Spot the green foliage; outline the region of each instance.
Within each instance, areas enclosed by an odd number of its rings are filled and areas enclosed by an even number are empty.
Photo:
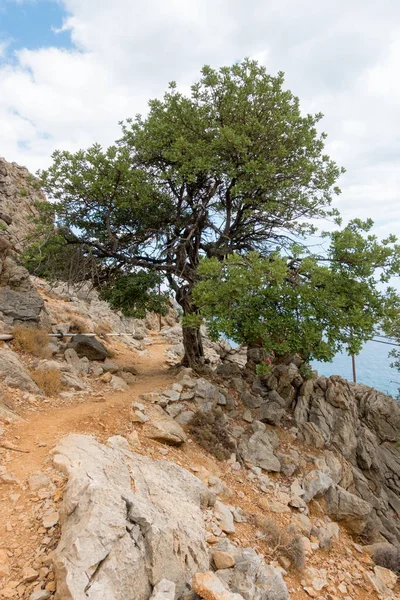
[[[28,195],[28,190],[25,188],[21,188],[19,191],[19,195],[22,197],[27,197]]]
[[[177,91],[173,82],[162,99],[151,100],[146,118],[129,119],[122,124],[122,138],[107,150],[96,144],[88,149],[73,153],[59,150],[53,154],[53,164],[49,169],[40,173],[41,185],[53,202],[57,226],[67,244],[84,247],[84,255],[95,257],[96,272],[127,276],[136,268],[159,271],[166,277],[186,315],[197,313],[191,297],[201,256],[223,258],[235,253],[244,254],[255,250],[266,257],[276,246],[288,246],[293,235],[300,238],[315,231],[315,220],[329,216],[338,219],[337,211],[331,208],[332,198],[340,192],[335,182],[342,171],[324,152],[325,135],[318,132],[317,127],[322,115],[302,115],[297,97],[284,87],[283,73],[271,77],[258,62],[246,59],[240,64],[215,70],[207,66],[203,68],[200,79],[186,96]]]
[[[263,363],[261,363],[256,365],[256,372],[257,376],[262,377],[266,377],[270,375],[271,373],[271,364]]]
[[[314,375],[312,367],[308,364],[306,363],[302,363],[299,368],[299,372],[303,379],[305,380],[309,380],[314,378]]]
[[[44,238],[33,242],[26,250],[23,256],[24,264],[31,274],[52,281],[63,281],[74,284],[80,284],[90,280],[94,286],[99,286],[104,280],[108,280],[112,274],[106,265],[102,264],[94,254],[91,247],[86,247],[85,245],[65,244],[65,239],[61,230],[54,230]]]
[[[261,339],[266,350],[277,354],[298,353],[305,359],[331,360],[335,353],[344,349],[350,354],[357,354],[365,341],[371,338],[377,326],[386,327],[395,318],[400,308],[400,298],[392,288],[381,289],[379,284],[400,271],[400,248],[392,237],[379,243],[374,235],[369,234],[373,222],[352,221],[344,229],[324,235],[330,241],[326,252],[320,256],[302,252],[295,246],[289,256],[277,253],[265,257],[253,252],[245,256],[233,255],[223,261],[205,259],[198,270],[201,280],[194,289],[194,299],[213,330],[239,343],[249,344]]]
[[[180,94],[173,83],[162,100],[150,100],[148,117],[127,120],[122,126],[123,135],[118,144],[104,150],[98,144],[75,153],[55,151],[51,168],[40,173],[43,189],[53,199],[58,225],[70,235],[69,240],[90,245],[101,259],[122,265],[153,267],[175,278],[192,282],[201,252],[209,256],[224,256],[234,251],[265,250],[278,241],[283,242],[289,233],[306,234],[313,230],[309,220],[335,214],[329,207],[333,195],[339,192],[335,182],[341,171],[323,152],[325,136],[318,133],[316,127],[322,115],[302,115],[297,98],[284,88],[283,74],[273,77],[254,61],[246,60],[242,63],[216,70],[204,66],[200,81],[192,87],[190,97]]]
[[[123,312],[125,316],[140,318],[144,318],[147,312],[154,312],[163,315],[167,314],[169,306],[168,292],[159,292],[159,286],[161,282],[160,276],[156,273],[152,272],[139,271],[128,275],[117,276],[114,280],[109,281],[100,288],[100,294],[101,298],[109,302],[112,307]]]
[[[87,150],[74,153],[57,151],[53,155],[53,164],[48,170],[39,173],[44,191],[54,200],[52,207],[56,214],[58,225],[70,243],[83,243],[97,251],[98,255],[109,258],[118,256],[118,249],[124,249],[134,241],[137,249],[141,243],[152,241],[158,229],[167,217],[168,200],[151,185],[146,174],[132,165],[128,149],[112,146],[104,151],[98,143]]]
[[[203,317],[200,315],[194,313],[190,313],[192,314],[183,315],[182,320],[183,325],[188,328],[193,328],[198,329],[201,325],[203,322]]]

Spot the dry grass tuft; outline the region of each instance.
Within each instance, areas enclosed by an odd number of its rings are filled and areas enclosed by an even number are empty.
[[[90,333],[87,323],[82,319],[76,316],[73,316],[70,321],[70,332],[76,334]]]
[[[94,327],[94,332],[97,336],[101,337],[106,335],[104,334],[110,333],[112,332],[112,328],[109,322],[108,321],[104,321],[104,322],[97,324],[95,328]]]
[[[51,355],[48,347],[49,339],[47,332],[41,329],[19,325],[13,328],[12,333],[14,337],[13,344],[16,349],[26,352],[38,358],[47,358]]]
[[[41,370],[31,371],[30,375],[40,389],[45,392],[46,395],[51,396],[57,395],[61,391],[62,387],[60,373],[57,369],[49,369],[47,370]]]

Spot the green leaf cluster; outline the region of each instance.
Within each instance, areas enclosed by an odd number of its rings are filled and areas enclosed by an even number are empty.
[[[154,312],[165,316],[168,312],[169,306],[169,297],[168,292],[160,292],[161,278],[157,273],[151,272],[139,271],[128,275],[117,276],[114,280],[109,281],[100,288],[100,297],[109,302],[112,307],[123,312],[124,316],[139,318],[144,318],[147,312]]]
[[[338,351],[345,349],[349,354],[358,354],[364,342],[371,338],[378,327],[384,328],[399,315],[400,297],[391,287],[382,289],[381,284],[399,270],[400,248],[392,237],[380,242],[369,232],[372,222],[351,221],[345,228],[324,235],[330,240],[325,252],[320,255],[303,252],[297,247],[288,255],[276,252],[266,257],[254,252],[243,256],[235,254],[222,261],[205,258],[199,268],[200,280],[194,290],[194,298],[215,335],[222,334],[240,344],[262,343],[267,350],[278,355],[298,353],[306,360],[315,359],[329,362]]]

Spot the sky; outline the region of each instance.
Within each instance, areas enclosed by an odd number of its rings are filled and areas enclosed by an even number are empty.
[[[400,236],[400,60],[400,2],[393,0],[279,0],[37,0],[0,0],[0,155],[24,165],[34,172],[49,165],[54,149],[78,150],[96,142],[109,146],[120,136],[119,121],[146,111],[148,98],[160,97],[173,79],[184,92],[198,78],[201,67],[206,64],[216,67],[231,64],[248,56],[260,60],[272,75],[284,70],[288,88],[299,97],[303,112],[324,112],[321,128],[328,134],[327,153],[347,170],[339,183],[343,193],[335,202],[345,219],[373,217],[380,238],[391,232]]]

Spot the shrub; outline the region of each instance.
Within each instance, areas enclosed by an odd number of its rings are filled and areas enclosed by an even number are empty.
[[[223,413],[220,409],[215,409],[211,412],[206,414],[198,410],[189,425],[189,430],[191,434],[199,444],[203,448],[215,456],[219,460],[223,460],[228,459],[235,450],[235,445],[225,428],[221,418]]]
[[[305,553],[305,547],[303,541],[302,536],[290,530],[290,527],[285,530],[284,542],[285,542],[281,549],[282,554],[283,554],[289,559],[296,569],[303,569],[305,565],[306,558]]]
[[[272,368],[270,363],[262,362],[264,363],[257,364],[256,367],[256,375],[259,377],[268,377],[271,373]]]
[[[311,365],[310,365],[306,363],[302,363],[299,368],[299,372],[305,381],[306,380],[314,379],[315,375]]]
[[[84,320],[78,317],[75,316],[71,319],[70,324],[70,332],[76,334],[89,333],[88,329],[87,324]]]
[[[370,519],[367,523],[362,532],[358,535],[358,542],[364,545],[368,545],[373,544],[379,540],[380,536],[379,528],[375,519]]]
[[[47,332],[41,329],[20,325],[13,328],[12,333],[14,337],[14,344],[15,348],[26,352],[36,357],[41,358],[49,357],[50,353],[48,347],[49,340]]]
[[[292,565],[297,569],[304,569],[306,557],[305,554],[305,549],[302,538],[293,526],[289,526],[286,528],[280,528],[275,521],[267,517],[259,515],[255,515],[255,524],[262,530],[263,538],[271,549],[271,558],[273,559],[279,556],[285,556],[290,560]]]
[[[388,545],[376,549],[374,555],[374,560],[377,565],[384,567],[393,571],[400,574],[400,549],[396,548],[393,546]]]
[[[57,369],[50,369],[46,370],[41,370],[31,371],[30,375],[40,389],[45,392],[46,395],[51,396],[58,394],[62,388],[60,373]]]

